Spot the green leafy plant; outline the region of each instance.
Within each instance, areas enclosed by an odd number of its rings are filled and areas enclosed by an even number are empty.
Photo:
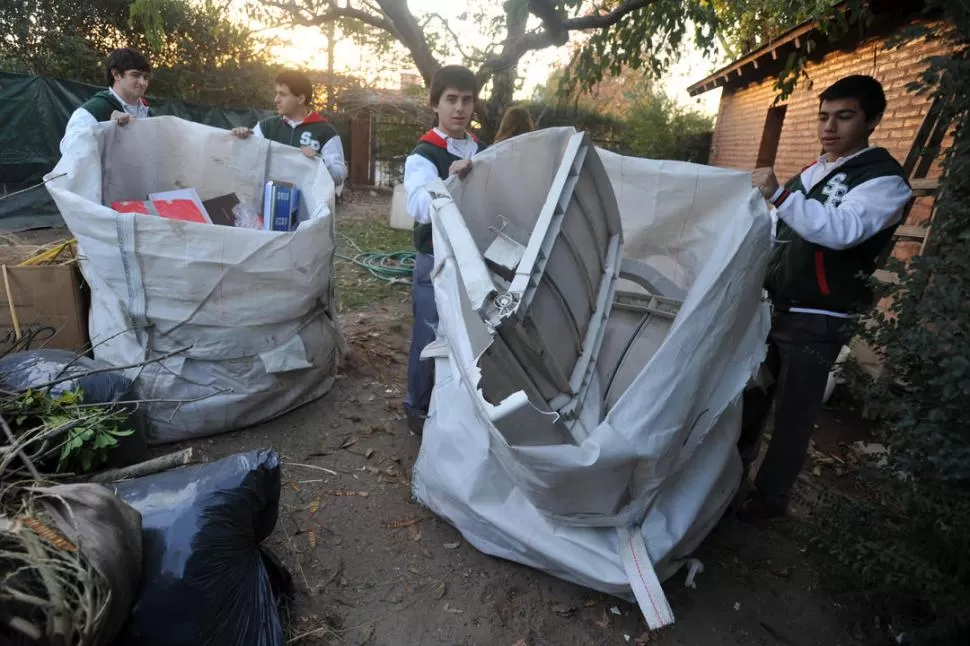
[[[0,405],[0,412],[8,419],[13,420],[17,437],[30,438],[49,444],[43,455],[57,453],[56,471],[62,473],[69,472],[80,473],[89,472],[102,465],[106,461],[111,450],[119,445],[119,439],[130,435],[135,431],[119,427],[128,417],[127,411],[110,405],[84,405],[82,393],[79,389],[73,389],[53,396],[45,391],[28,390],[17,396],[5,396]]]

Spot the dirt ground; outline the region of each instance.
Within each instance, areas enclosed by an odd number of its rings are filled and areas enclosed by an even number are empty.
[[[518,565],[484,555],[462,541],[457,531],[410,499],[410,470],[419,450],[419,439],[408,434],[400,408],[406,359],[408,324],[405,304],[384,304],[347,314],[340,323],[353,349],[334,390],[326,397],[287,416],[258,427],[202,441],[204,450],[213,458],[264,446],[276,449],[284,459],[284,492],[280,526],[269,544],[291,568],[298,589],[294,634],[305,644],[448,645],[494,644],[538,646],[623,643],[696,646],[761,645],[833,646],[857,643],[844,628],[845,614],[821,591],[818,570],[802,544],[784,525],[754,528],[732,520],[722,523],[698,553],[706,568],[694,589],[686,589],[680,574],[665,585],[677,618],[677,625],[651,638],[634,606]],[[322,467],[338,473],[337,477],[313,467]]]
[[[297,590],[290,643],[310,644],[565,646],[575,644],[643,644],[699,646],[836,646],[860,643],[847,628],[850,613],[825,594],[818,559],[790,529],[797,520],[755,528],[731,519],[722,522],[697,553],[706,568],[693,590],[685,587],[682,573],[664,584],[678,622],[660,634],[649,634],[635,606],[513,563],[484,555],[462,540],[457,531],[412,500],[409,477],[421,443],[407,432],[401,408],[410,324],[409,295],[406,285],[380,287],[373,300],[344,309],[338,321],[351,349],[333,390],[327,396],[288,415],[256,427],[194,442],[211,459],[262,447],[274,448],[283,458],[284,487],[279,525],[267,544],[290,568]],[[364,191],[352,194],[338,207],[338,229],[346,233],[386,227],[389,195]],[[865,430],[842,421],[843,413],[828,410],[820,421],[819,455],[842,452],[846,443],[865,437]],[[367,282],[362,271],[345,261],[337,268],[344,285]],[[832,476],[829,466],[812,461],[804,477]],[[394,244],[410,236],[391,236]]]
[[[665,585],[678,622],[661,635],[648,635],[636,607],[521,566],[481,554],[460,539],[458,532],[410,499],[410,470],[419,449],[419,439],[408,434],[401,415],[408,321],[404,306],[384,304],[346,315],[341,323],[353,350],[334,390],[328,396],[285,417],[260,426],[202,441],[203,450],[212,458],[261,447],[274,447],[284,458],[283,508],[277,533],[268,543],[290,567],[298,590],[293,633],[304,644],[446,645],[566,645],[624,643],[709,646],[798,645],[838,646],[853,643],[840,609],[820,590],[819,575],[803,544],[781,526],[754,528],[735,521],[723,522],[698,553],[706,568],[694,589],[686,589],[680,574]],[[319,466],[339,473],[333,477]]]

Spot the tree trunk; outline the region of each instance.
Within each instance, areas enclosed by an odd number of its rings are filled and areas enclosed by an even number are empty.
[[[492,143],[496,134],[505,110],[511,105],[515,86],[516,68],[512,67],[498,72],[492,78],[492,89],[488,100],[484,103],[483,110],[484,114],[480,114],[482,128],[481,137],[486,143]]]
[[[486,61],[482,71],[491,69],[491,77],[492,87],[490,97],[479,112],[482,125],[481,135],[483,140],[489,143],[493,141],[505,111],[511,105],[515,88],[518,58],[516,64],[496,67],[494,61]],[[508,53],[513,44],[524,36],[526,29],[529,13],[511,6],[506,9],[506,22],[507,36],[501,56]],[[483,78],[481,72],[478,78]]]
[[[414,63],[427,85],[430,86],[431,80],[435,72],[441,67],[441,63],[436,59],[428,43],[422,28],[408,8],[406,0],[377,0],[377,3],[387,18],[394,26],[395,31],[394,35],[409,51]]]

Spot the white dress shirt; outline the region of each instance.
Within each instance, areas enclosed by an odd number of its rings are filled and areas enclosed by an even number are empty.
[[[430,207],[432,200],[431,196],[426,188],[428,183],[439,177],[438,169],[429,159],[417,154],[412,154],[406,157],[403,181],[407,195],[407,213],[418,223],[424,224],[430,222]],[[478,152],[478,142],[468,134],[462,139],[451,138],[438,128],[434,128],[434,132],[447,142],[447,148],[448,152],[463,160],[469,159]]]
[[[67,145],[80,133],[95,126],[99,121],[86,109],[79,107],[72,114],[66,127],[65,133],[59,145],[60,152],[63,155]],[[130,104],[126,102],[117,94],[113,88],[107,88],[113,97],[120,103],[126,113],[135,118],[147,118],[149,114],[149,107],[140,101],[135,104]]]

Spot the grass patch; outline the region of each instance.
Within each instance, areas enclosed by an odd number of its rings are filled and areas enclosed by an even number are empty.
[[[337,309],[342,312],[361,308],[393,296],[410,297],[410,279],[391,282],[374,277],[371,273],[349,260],[360,252],[378,252],[413,251],[412,232],[392,229],[381,221],[353,220],[338,220],[336,225],[337,233],[337,253],[341,256],[335,259],[335,268]]]

